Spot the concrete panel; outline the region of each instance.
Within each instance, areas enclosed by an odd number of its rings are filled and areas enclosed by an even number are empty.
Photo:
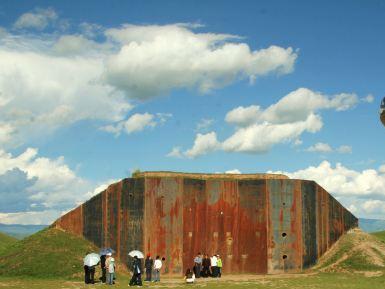
[[[311,181],[303,181],[301,186],[302,198],[302,237],[303,259],[303,268],[308,268],[315,263],[318,257],[317,237],[316,200],[316,186],[315,182]]]
[[[268,180],[269,208],[269,231],[268,264],[268,269],[269,273],[279,273],[297,271],[302,268],[302,254],[301,250],[302,244],[302,235],[301,228],[302,222],[300,217],[302,208],[301,197],[300,182],[293,180]]]

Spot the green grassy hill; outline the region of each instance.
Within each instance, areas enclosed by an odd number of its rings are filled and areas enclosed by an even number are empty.
[[[18,241],[7,247],[6,252],[0,256],[0,276],[24,276],[44,278],[72,278],[82,276],[83,268],[83,264],[82,259],[87,252],[98,252],[98,248],[88,241],[84,239],[57,229],[49,228],[41,231],[22,240]]]
[[[17,241],[16,239],[12,237],[7,235],[0,232],[0,255],[4,253],[2,252],[5,251],[7,247],[11,245],[12,244]]]
[[[384,242],[385,238],[385,232],[378,233],[383,239],[379,239],[375,234],[371,235],[363,232],[359,229],[354,229],[349,232],[340,238],[325,255],[321,257],[317,265],[313,269],[319,270],[322,272],[332,272],[355,273],[363,273],[367,275],[376,274],[382,274],[385,269],[385,246]]]
[[[385,231],[378,231],[380,232],[375,232],[370,235],[372,235],[376,237],[383,243],[385,243]]]

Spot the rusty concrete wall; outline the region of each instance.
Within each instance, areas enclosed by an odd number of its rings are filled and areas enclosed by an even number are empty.
[[[123,180],[110,186],[104,191],[57,220],[54,225],[83,236],[100,247],[112,247],[121,261],[128,264],[127,252],[138,249],[153,256],[167,257],[163,267],[164,273],[181,275],[188,267],[193,266],[193,259],[197,252],[222,255],[224,273],[252,273],[263,274],[268,273],[297,272],[314,264],[344,232],[357,224],[357,219],[321,187],[312,181],[272,178],[230,178],[196,177],[189,175],[177,174],[173,176],[168,173],[164,178],[161,174],[152,174]]]

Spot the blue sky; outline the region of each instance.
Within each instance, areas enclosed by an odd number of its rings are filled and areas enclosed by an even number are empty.
[[[385,38],[385,4],[380,1],[243,1],[239,3],[228,1],[84,1],[75,4],[67,1],[1,1],[0,6],[0,93],[0,195],[8,200],[0,208],[0,223],[48,223],[64,212],[93,195],[110,182],[129,176],[134,169],[197,172],[286,172],[290,177],[315,179],[359,217],[385,218],[385,177],[384,128],[379,121],[379,104],[385,92]]]

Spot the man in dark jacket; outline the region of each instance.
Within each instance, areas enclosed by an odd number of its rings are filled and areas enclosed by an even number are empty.
[[[101,268],[102,272],[102,275],[100,279],[102,283],[106,283],[106,255],[102,255],[100,259]]]
[[[203,266],[202,273],[202,277],[209,277],[210,275],[210,268],[211,262],[209,257],[206,253],[202,261],[202,268]]]
[[[146,260],[145,259],[145,264],[146,276],[145,281],[151,282],[153,265],[153,260],[150,255],[151,254],[148,254]]]
[[[132,286],[137,285],[142,286],[141,273],[141,263],[137,256],[134,256],[134,260],[132,265],[133,275],[129,283],[129,286]]]

